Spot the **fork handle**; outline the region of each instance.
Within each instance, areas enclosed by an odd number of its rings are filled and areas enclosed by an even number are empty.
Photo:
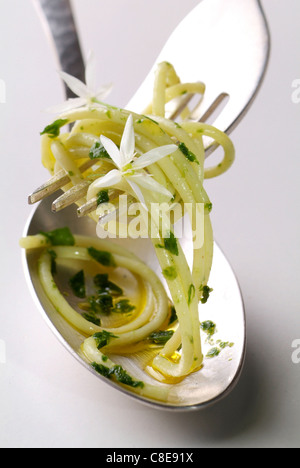
[[[85,80],[85,67],[79,39],[70,0],[34,0],[35,5],[41,18],[44,28],[48,37],[50,37],[55,56],[58,63],[59,69],[74,76],[84,82]],[[75,96],[66,85],[65,90],[67,98],[71,98]]]

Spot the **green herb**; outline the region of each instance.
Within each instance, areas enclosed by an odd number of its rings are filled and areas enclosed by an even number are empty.
[[[104,191],[100,191],[97,196],[97,206],[98,206],[104,203],[109,203],[109,199],[108,190],[102,190]]]
[[[211,213],[213,208],[213,204],[211,203],[206,203],[205,206],[205,210],[209,213]]]
[[[102,357],[102,361],[105,362],[107,362],[109,358],[108,357],[108,356],[103,355]]]
[[[169,280],[174,280],[176,279],[178,275],[175,267],[169,267],[165,269],[164,268],[163,273],[164,277]]]
[[[82,316],[89,322],[94,324],[98,326],[101,326],[101,322],[100,318],[97,317],[93,314],[83,313]]]
[[[137,381],[133,380],[131,376],[119,365],[118,366],[114,366],[113,371],[114,371],[114,375],[117,381],[125,385],[135,388],[140,387],[140,388],[144,388],[144,383],[140,381]]]
[[[53,139],[59,136],[60,134],[60,129],[64,126],[70,121],[66,120],[58,119],[60,120],[57,120],[53,123],[47,126],[40,134],[43,135],[47,134],[49,137]]]
[[[88,299],[89,304],[91,311],[95,314],[102,314],[108,316],[112,312],[113,306],[113,300],[111,295],[105,292],[104,292],[102,293],[101,293],[97,296],[90,296]]]
[[[91,364],[91,365],[97,373],[101,375],[106,378],[110,379],[112,376],[112,374],[111,369],[103,365],[99,364],[98,364],[95,362]]]
[[[131,387],[135,388],[140,387],[140,388],[144,388],[144,383],[140,381],[133,380],[131,376],[122,368],[122,366],[117,365],[111,368],[98,364],[94,362],[94,363],[91,364],[95,371],[106,378],[110,379],[114,377],[118,382]]]
[[[234,345],[234,343],[226,342],[220,342],[219,345],[220,348],[223,349],[228,348],[226,347],[232,348]]]
[[[206,333],[210,336],[209,337],[213,336],[216,332],[216,324],[210,321],[206,321],[201,323],[201,329]]]
[[[50,242],[52,246],[74,246],[75,244],[75,240],[69,228],[61,228],[63,229],[58,229],[53,231],[47,232],[41,232],[40,234],[46,237],[48,241],[49,242]]]
[[[177,242],[177,240],[172,232],[171,231],[169,237],[165,238],[164,241],[164,248],[174,255],[177,256],[179,255],[179,250]]]
[[[188,305],[192,305],[191,304],[195,297],[196,289],[194,285],[195,284],[191,284],[189,288],[188,295]]]
[[[112,311],[116,313],[124,314],[128,314],[137,308],[135,306],[131,305],[129,300],[122,300],[115,304],[115,306]]]
[[[171,309],[171,314],[169,324],[170,325],[176,322],[178,319],[175,307],[173,305]]]
[[[150,121],[155,124],[159,126],[159,123],[157,122],[151,118],[147,116],[143,115],[142,116],[143,118]]]
[[[164,345],[171,339],[174,334],[174,331],[170,330],[171,331],[161,331],[153,332],[148,338],[149,341],[157,345]]]
[[[75,275],[70,279],[69,283],[75,296],[79,298],[85,298],[86,296],[85,279],[85,275],[83,270],[81,270]]]
[[[57,267],[56,260],[57,256],[56,252],[52,250],[48,250],[48,252],[51,257],[51,274],[54,276],[57,272]]]
[[[115,267],[117,266],[115,262],[114,258],[112,254],[108,252],[100,251],[92,247],[91,247],[87,249],[90,256],[99,263],[104,266],[111,267]]]
[[[94,160],[95,159],[107,159],[111,160],[111,158],[106,150],[100,141],[98,142],[96,142],[91,149],[89,155],[90,159]]]
[[[123,290],[115,284],[110,281],[109,280],[109,276],[106,274],[100,274],[95,276],[94,281],[95,286],[99,289],[99,292],[106,292],[114,296],[118,297],[123,295]]]
[[[221,351],[220,349],[215,347],[216,348],[212,348],[207,354],[206,357],[209,358],[213,358],[219,356],[219,355]]]
[[[195,154],[191,152],[188,148],[184,143],[180,143],[179,148],[180,150],[186,158],[187,159],[191,162],[196,163],[199,165],[200,164]]]
[[[104,330],[100,332],[93,335],[94,340],[95,339],[97,347],[99,350],[104,347],[108,345],[112,337],[113,338],[118,338],[118,337],[107,331]]]
[[[211,292],[213,292],[213,289],[209,288],[209,286],[205,286],[201,285],[199,289],[200,292],[202,292],[202,296],[201,300],[202,304],[206,304],[207,303],[210,296]]]

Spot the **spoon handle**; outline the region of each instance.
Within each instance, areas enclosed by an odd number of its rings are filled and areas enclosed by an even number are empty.
[[[85,82],[85,66],[83,58],[79,39],[70,0],[33,0],[41,20],[47,36],[50,40],[54,54],[58,63],[59,69]],[[71,98],[75,96],[66,85],[65,90],[67,98]]]

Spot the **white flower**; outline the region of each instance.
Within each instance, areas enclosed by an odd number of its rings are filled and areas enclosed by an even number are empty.
[[[85,106],[96,107],[101,106],[100,102],[108,96],[112,89],[112,84],[96,88],[96,63],[94,54],[90,51],[88,58],[85,73],[86,84],[70,74],[63,72],[58,72],[60,76],[74,94],[78,96],[78,98],[72,98],[68,100],[60,105],[47,109],[48,112],[61,114],[62,113]]]
[[[132,114],[127,121],[122,138],[120,149],[116,146],[114,142],[104,136],[100,136],[100,141],[111,158],[117,168],[111,171],[104,176],[96,180],[90,187],[87,195],[89,199],[94,198],[102,189],[115,188],[126,191],[132,191],[145,208],[147,209],[143,194],[141,188],[149,190],[162,195],[166,197],[170,200],[174,195],[149,175],[144,169],[169,155],[173,154],[178,148],[175,144],[158,147],[135,159],[135,139]]]

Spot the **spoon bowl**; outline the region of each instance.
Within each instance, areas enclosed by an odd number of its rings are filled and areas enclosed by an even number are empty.
[[[223,398],[233,389],[239,378],[244,364],[246,339],[245,311],[239,285],[230,265],[218,245],[215,243],[215,251],[210,283],[214,290],[207,304],[199,306],[199,317],[201,322],[212,321],[217,327],[217,332],[212,338],[214,343],[207,341],[207,336],[203,334],[203,351],[205,356],[214,348],[221,350],[220,354],[212,358],[205,357],[203,368],[179,383],[171,386],[169,398],[167,402],[154,401],[140,396],[104,378],[94,370],[81,353],[80,346],[86,337],[76,330],[57,312],[45,293],[39,279],[37,269],[38,252],[34,251],[22,251],[24,271],[32,296],[48,326],[63,345],[75,358],[98,378],[114,388],[143,403],[152,407],[169,410],[186,411],[203,408],[216,402]],[[40,203],[29,218],[24,231],[24,237],[68,226],[74,234],[87,236],[96,237],[95,223],[90,218],[77,218],[76,213],[76,208],[72,206],[58,213],[51,213],[51,207],[54,197],[49,197]],[[158,264],[147,240],[128,240],[125,245],[151,267],[163,281]],[[143,380],[155,385],[156,381],[143,372],[143,358],[138,355],[114,357],[114,360],[139,380]],[[188,240],[183,240],[182,245],[188,257],[192,246]],[[112,242],[124,242],[124,240],[112,240]],[[234,345],[222,348],[226,344]],[[73,298],[68,298],[71,303]]]

